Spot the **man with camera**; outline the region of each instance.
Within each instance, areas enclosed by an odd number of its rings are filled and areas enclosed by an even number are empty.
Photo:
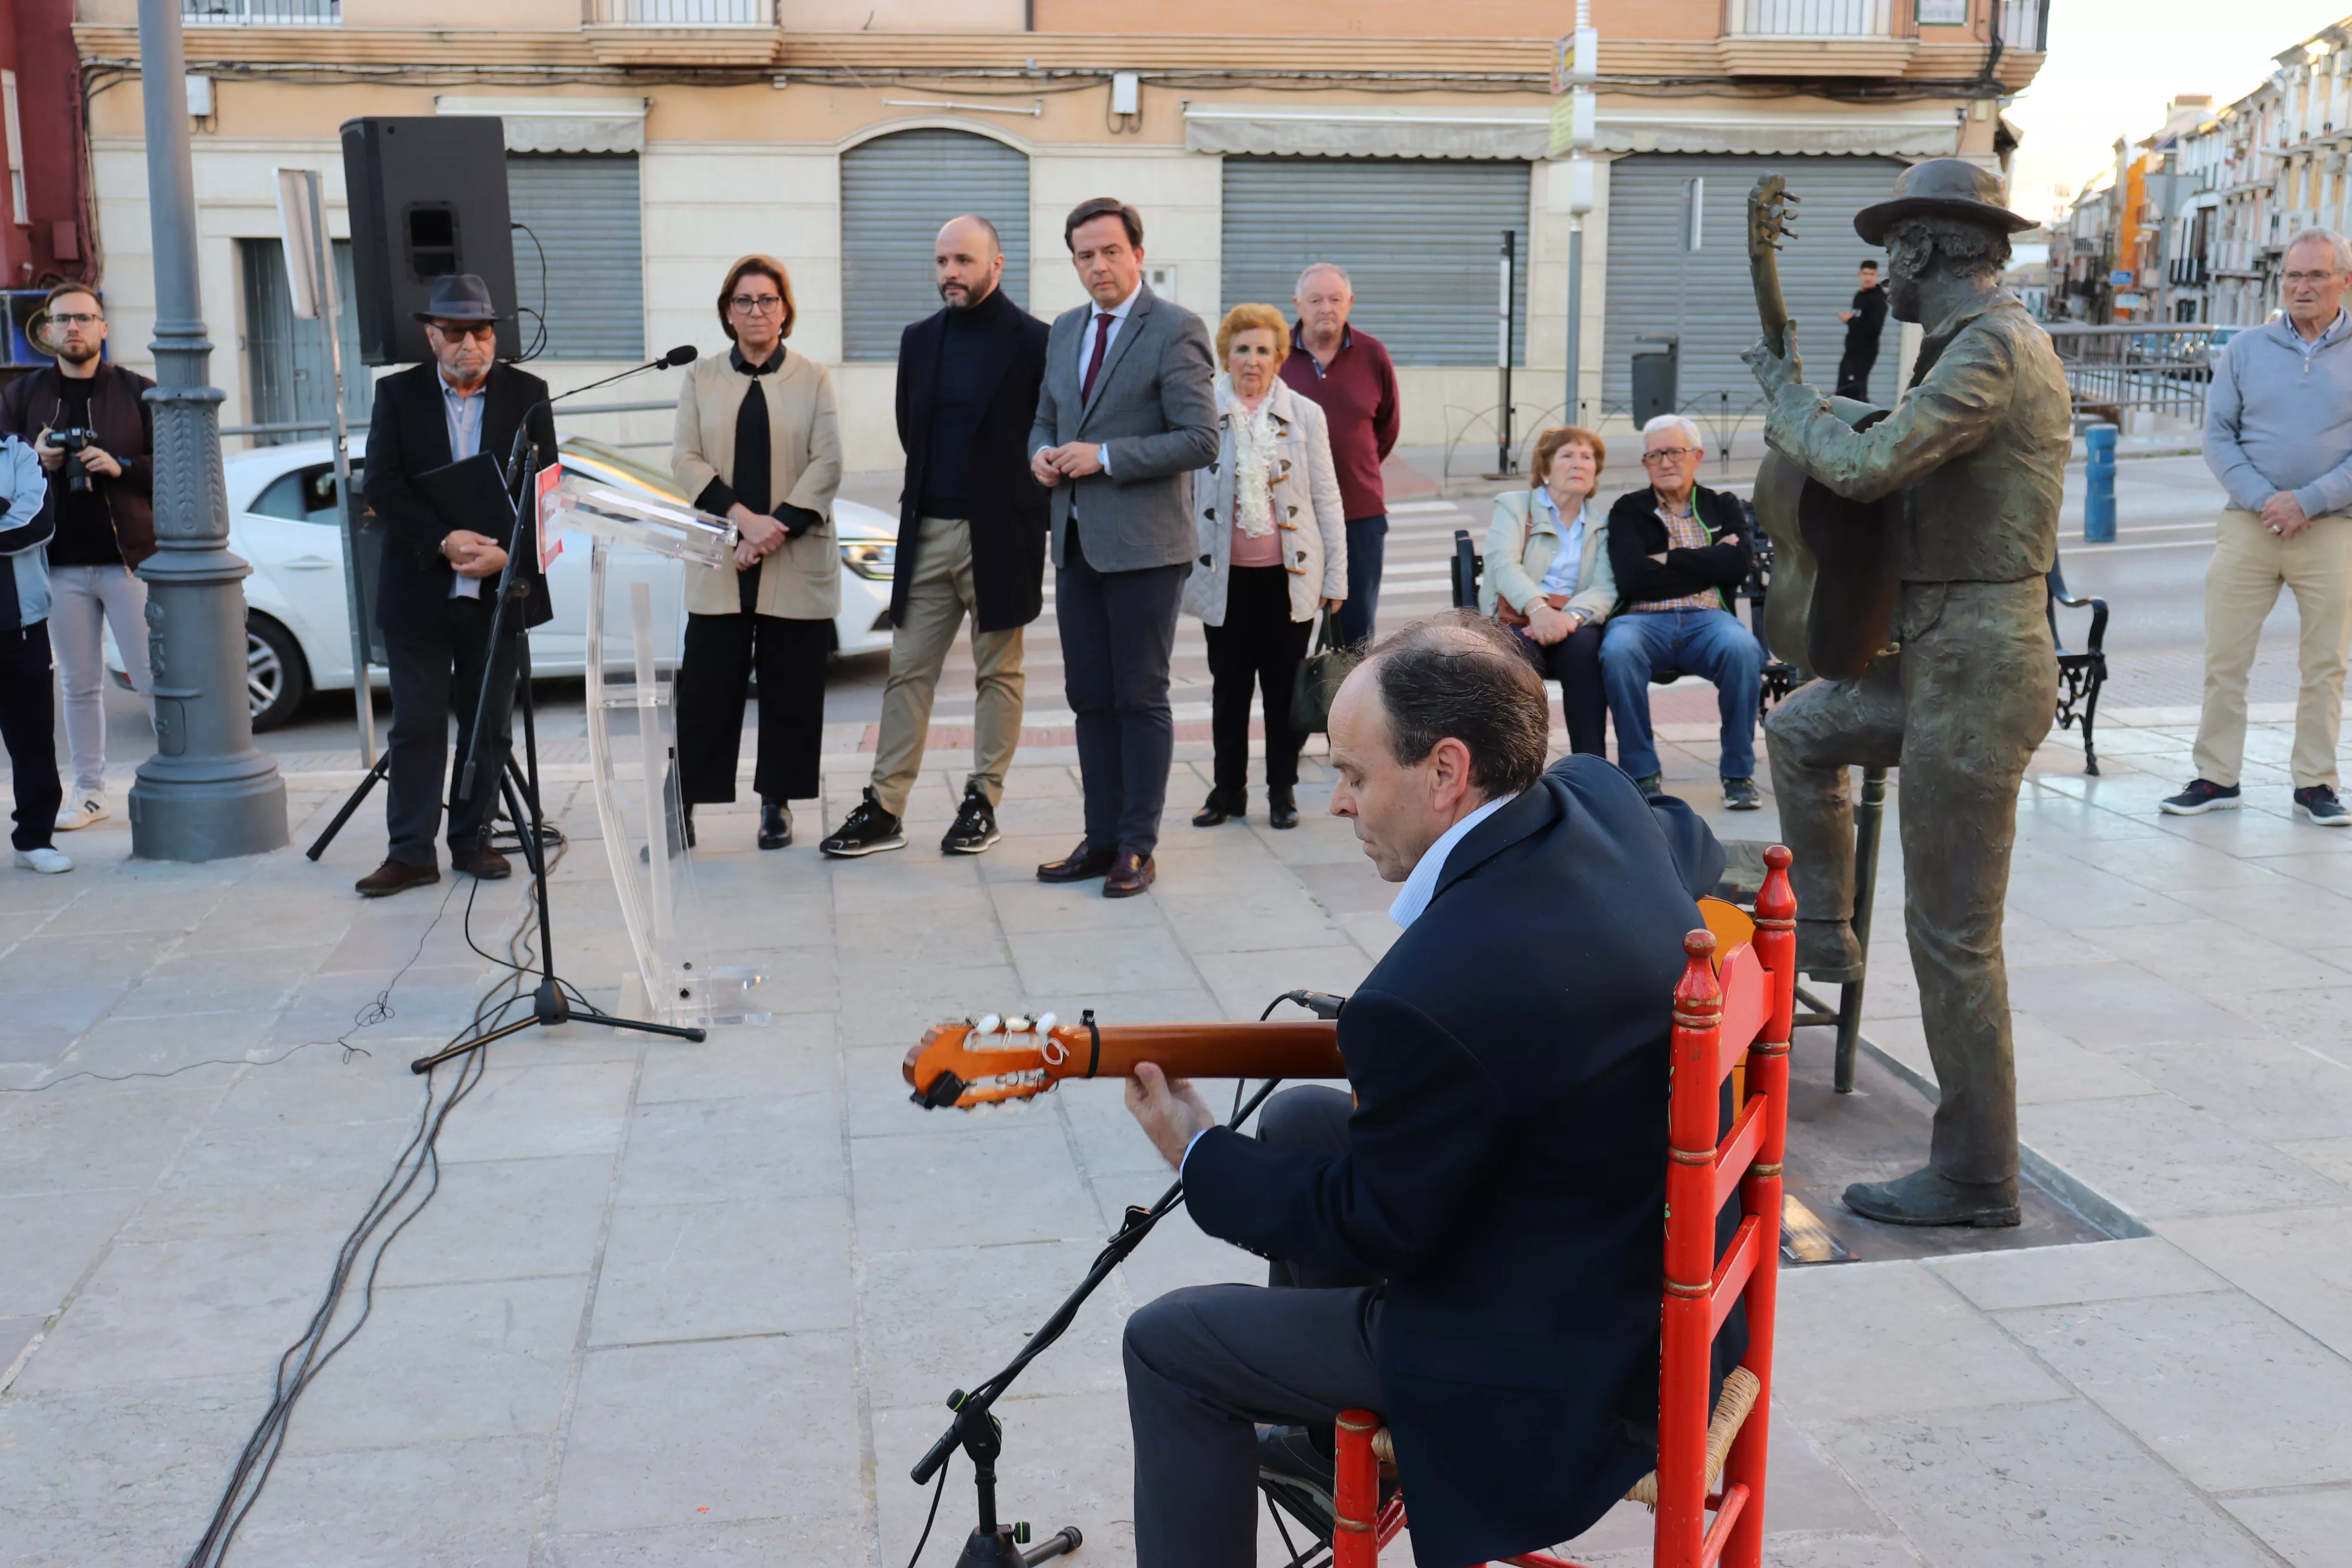
[[[506,564],[512,517],[446,516],[416,482],[424,475],[482,453],[503,464],[520,429],[528,426],[535,468],[556,461],[556,440],[547,383],[496,358],[497,311],[482,279],[465,273],[437,279],[421,320],[433,358],[378,382],[366,458],[365,498],[386,527],[374,614],[387,648],[393,705],[387,789],[388,855],[381,867],[356,883],[362,897],[383,897],[439,880],[436,832],[440,823],[445,768],[451,790],[447,839],[454,868],[488,880],[510,875],[508,859],[488,846],[488,823],[506,764],[520,632],[552,617],[544,581],[533,573],[521,619],[492,649],[490,634],[499,576]],[[457,798],[487,674],[495,713],[470,796]],[[459,740],[453,767],[447,734],[454,710]]]
[[[144,586],[134,569],[155,551],[152,502],[152,411],[142,396],[152,381],[101,358],[108,333],[102,303],[89,285],[67,282],[50,289],[33,328],[56,358],[54,365],[19,379],[0,394],[0,435],[15,435],[36,451],[47,479],[51,640],[62,690],[64,726],[74,773],[71,788],[56,816],[57,829],[73,831],[106,818],[103,627],[110,626],[133,688],[152,708]]]

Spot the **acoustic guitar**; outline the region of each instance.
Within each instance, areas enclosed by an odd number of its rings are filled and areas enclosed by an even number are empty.
[[[1794,459],[1769,446],[1752,489],[1757,519],[1774,542],[1772,582],[1766,605],[1767,637],[1778,656],[1797,666],[1801,678],[1853,679],[1888,645],[1898,585],[1885,574],[1885,534],[1895,500],[1849,501],[1808,475]],[[1787,354],[1788,318],[1776,259],[1782,239],[1796,237],[1789,226],[1790,205],[1798,202],[1779,173],[1760,176],[1748,201],[1747,244],[1753,288],[1765,342],[1776,355]],[[1892,412],[1850,399],[1837,398],[1832,406],[1851,426],[1864,430]]]
[[[1033,1099],[1069,1078],[1130,1077],[1140,1062],[1154,1062],[1173,1078],[1258,1078],[1344,1079],[1347,1074],[1337,1046],[1337,1022],[1314,1020],[1097,1025],[1089,1013],[1078,1026],[1062,1025],[1047,1013],[1035,1018],[995,1016],[933,1026],[903,1060],[913,1102],[927,1109],[953,1108],[967,1110]]]

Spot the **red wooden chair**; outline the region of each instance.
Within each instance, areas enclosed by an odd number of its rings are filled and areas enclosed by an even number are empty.
[[[1727,943],[1717,963],[1717,935],[1696,929],[1684,939],[1688,963],[1674,995],[1658,1468],[1626,1495],[1655,1509],[1654,1568],[1757,1568],[1760,1565],[1794,979],[1795,900],[1786,874],[1790,852],[1777,844],[1766,852],[1768,875],[1757,900],[1753,942]],[[1406,1524],[1403,1493],[1379,1503],[1379,1467],[1393,1456],[1377,1414],[1351,1409],[1339,1415],[1332,1568],[1376,1568],[1380,1550]],[[1707,1408],[1714,1339],[1734,1305],[1746,1300],[1749,1342],[1741,1363],[1727,1375],[1712,1416]],[[1716,1143],[1722,1085],[1745,1059],[1744,1100],[1727,1135]],[[1716,1219],[1736,1191],[1742,1216],[1729,1248],[1716,1261]],[[1531,1553],[1507,1560],[1528,1568],[1576,1568],[1563,1559]]]

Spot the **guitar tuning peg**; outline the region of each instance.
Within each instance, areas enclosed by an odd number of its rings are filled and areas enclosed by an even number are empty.
[[[1028,1034],[1034,1026],[1031,1021],[1025,1017],[1016,1016],[1006,1018],[1004,1025],[1006,1034]]]
[[[1049,1033],[1056,1025],[1058,1021],[1056,1014],[1047,1012],[1039,1016],[1035,1021],[1035,1028],[1040,1034]]]
[[[983,1035],[992,1035],[999,1032],[1003,1026],[1003,1021],[1000,1016],[992,1013],[983,1016],[975,1026],[975,1032]]]

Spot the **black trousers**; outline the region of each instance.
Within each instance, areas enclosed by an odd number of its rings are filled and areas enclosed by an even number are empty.
[[[384,634],[393,704],[386,784],[389,858],[411,865],[436,867],[436,833],[440,825],[446,780],[448,805],[447,841],[454,854],[484,846],[509,752],[520,629],[503,637],[490,689],[497,709],[490,726],[491,750],[477,767],[471,798],[457,799],[491,651],[488,643],[496,585],[492,580],[480,598],[452,598],[442,603],[435,626],[425,634]],[[450,714],[456,714],[457,737],[453,754],[449,735]]]
[[[826,658],[831,647],[832,622],[743,614],[688,614],[676,688],[679,767],[686,805],[733,802],[749,681],[756,663],[761,695],[754,791],[762,801],[809,799],[821,795],[820,771]]]
[[[1289,789],[1297,782],[1297,761],[1304,738],[1292,728],[1291,703],[1297,674],[1309,644],[1315,623],[1292,620],[1287,571],[1278,566],[1229,568],[1223,625],[1203,626],[1213,688],[1213,776],[1218,790],[1234,794],[1245,788],[1249,751],[1248,731],[1253,686],[1260,692],[1265,717],[1265,781],[1270,788]]]
[[[1603,631],[1601,626],[1586,625],[1560,642],[1546,647],[1517,628],[1517,643],[1540,676],[1559,681],[1571,752],[1605,757],[1607,700],[1600,658]]]
[[[0,742],[4,742],[12,766],[15,804],[12,842],[17,851],[52,847],[56,818],[63,801],[63,787],[56,759],[54,679],[48,627],[45,620],[26,627],[0,630]]]
[[[1842,353],[1833,395],[1869,402],[1868,382],[1875,362],[1877,350],[1874,345],[1866,352],[1850,349]]]
[[[1375,1351],[1381,1299],[1379,1283],[1276,1263],[1267,1288],[1229,1284],[1178,1289],[1133,1313],[1126,1325],[1123,1350],[1133,1437],[1136,1547],[1138,1568],[1249,1568],[1255,1563],[1257,1449],[1254,1424],[1330,1423],[1343,1408],[1383,1406]],[[1303,1086],[1276,1094],[1261,1110],[1260,1140],[1281,1147],[1344,1152],[1350,1101],[1345,1090]]]
[[[1065,663],[1066,696],[1074,713],[1082,778],[1087,845],[1149,857],[1156,847],[1172,756],[1172,717],[1167,693],[1181,591],[1191,563],[1105,573],[1087,562],[1075,516],[1066,531],[1065,563],[1056,573],[1055,612]]]

